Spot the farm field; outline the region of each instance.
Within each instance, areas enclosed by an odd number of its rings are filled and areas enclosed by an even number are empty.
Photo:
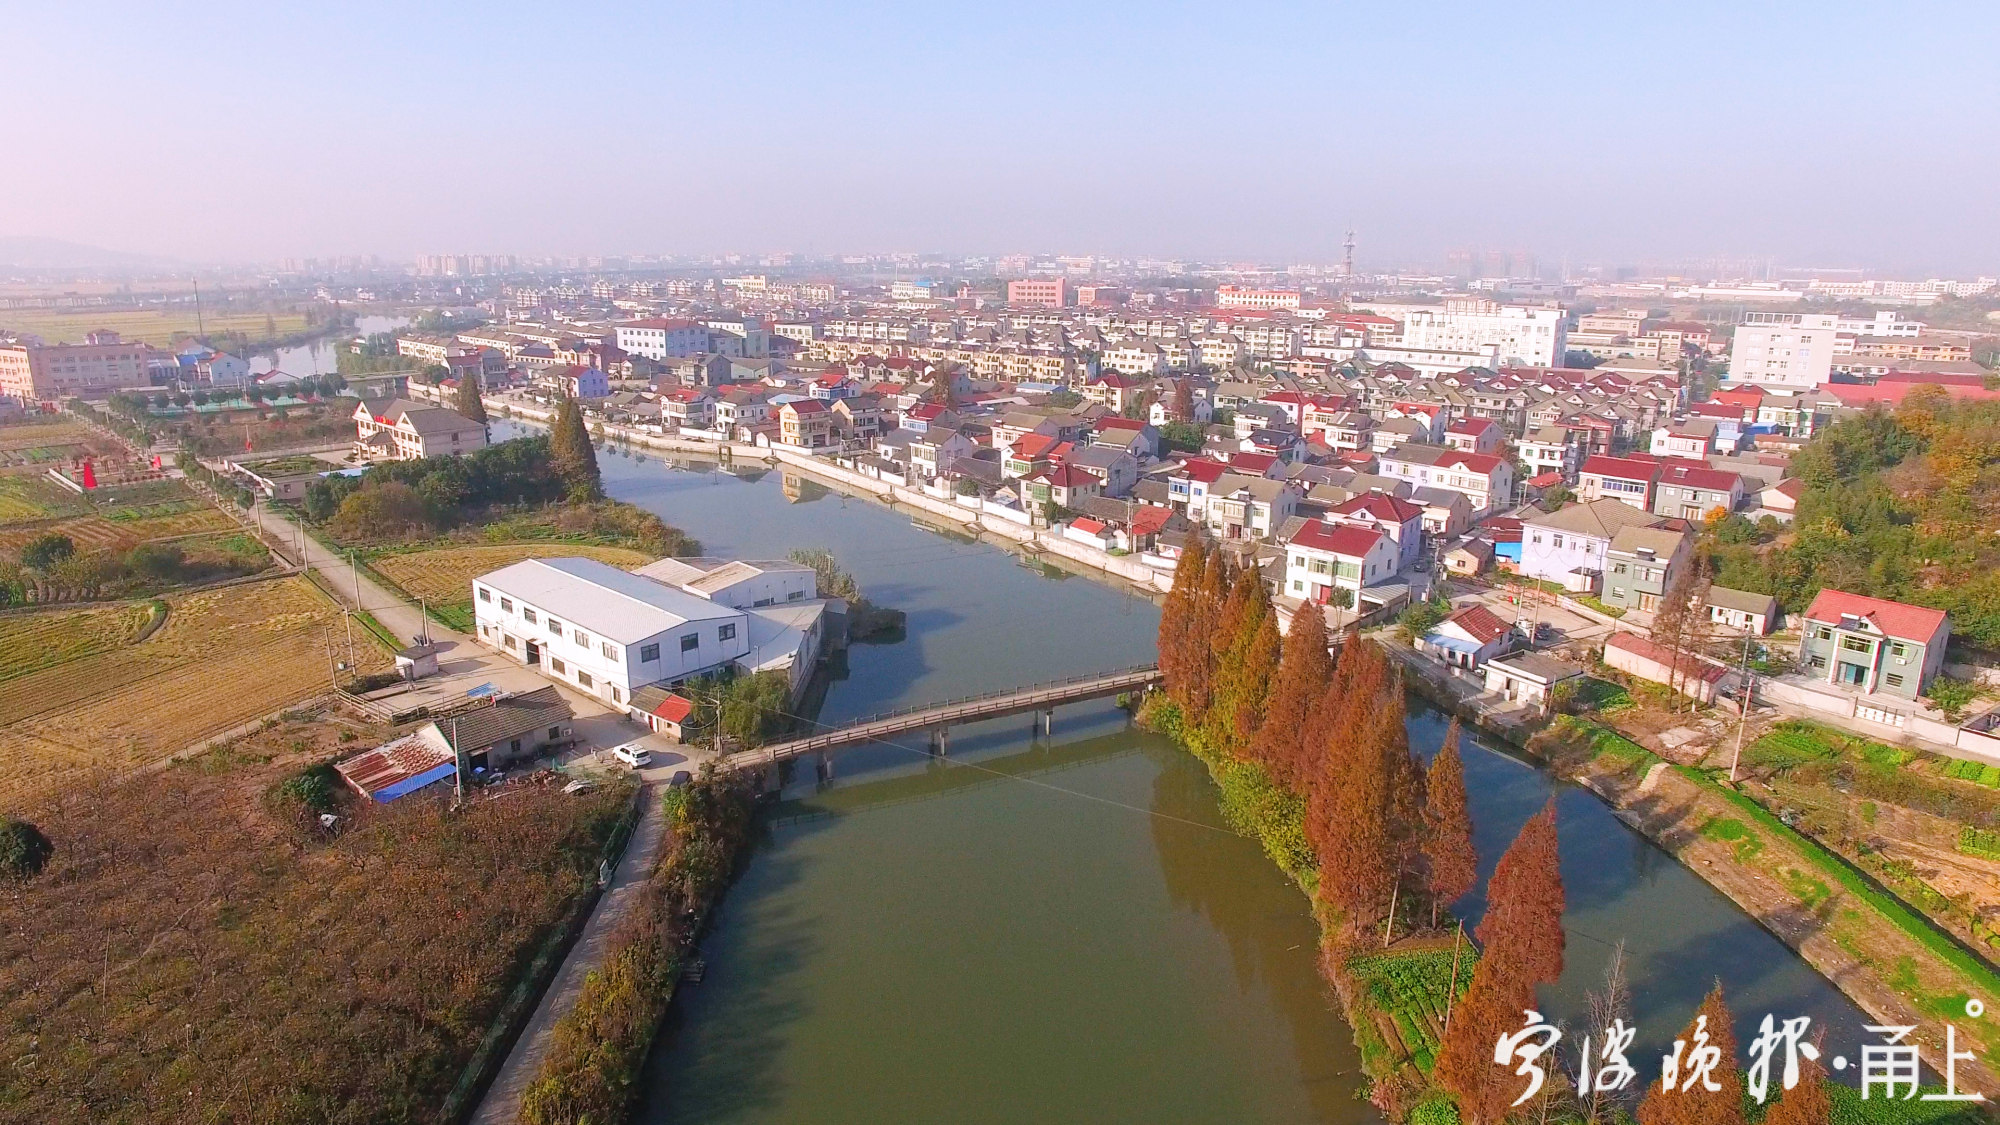
[[[294,577],[164,598],[170,608],[166,624],[144,642],[99,648],[72,644],[73,658],[0,680],[0,803],[11,802],[101,769],[124,770],[168,756],[210,735],[251,720],[324,689],[329,683],[328,643],[335,635],[345,644],[338,608],[303,578]],[[364,671],[386,667],[389,657],[356,630],[357,655]],[[95,607],[74,613],[92,615],[106,612]]]
[[[165,347],[179,338],[194,336],[198,326],[192,306],[185,309],[67,310],[11,310],[0,314],[0,327],[39,336],[50,343],[81,343],[88,332],[105,329],[119,332],[124,339]],[[306,317],[303,313],[283,312],[265,312],[208,312],[203,313],[199,326],[212,336],[238,331],[254,342],[300,333],[307,329]]]
[[[472,627],[470,582],[479,575],[531,557],[582,556],[626,569],[652,561],[652,556],[632,549],[542,541],[536,542],[455,547],[382,556],[372,560],[369,565],[413,597],[425,599],[431,612],[452,627],[467,631]]]
[[[64,610],[0,616],[0,683],[32,672],[124,646],[136,635],[150,615],[146,603],[133,603],[78,610]]]
[[[110,455],[116,452],[115,444],[79,423],[65,420],[48,422],[38,421],[0,427],[0,469],[15,468],[37,469],[61,464],[80,454]]]
[[[66,515],[81,515],[90,512],[89,504],[84,498],[57,485],[34,473],[0,474],[0,527],[15,523],[48,519]]]

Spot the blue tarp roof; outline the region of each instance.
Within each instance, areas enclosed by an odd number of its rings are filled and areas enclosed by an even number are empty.
[[[1475,655],[1480,651],[1481,646],[1471,641],[1436,632],[1426,634],[1425,642],[1430,645],[1456,652]]]
[[[379,803],[387,803],[399,797],[423,788],[427,786],[453,777],[456,771],[456,762],[445,762],[429,770],[411,777],[403,781],[376,791],[372,798]]]
[[[1508,543],[1494,543],[1494,554],[1498,557],[1506,558],[1518,562],[1522,556],[1522,544],[1518,541]]]

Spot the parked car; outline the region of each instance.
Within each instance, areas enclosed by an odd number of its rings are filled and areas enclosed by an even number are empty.
[[[628,743],[612,749],[613,757],[634,770],[648,766],[651,762],[650,750],[637,743]]]

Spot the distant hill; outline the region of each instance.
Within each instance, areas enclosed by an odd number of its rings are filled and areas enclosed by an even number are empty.
[[[172,258],[123,252],[46,237],[0,235],[0,266],[33,269],[144,267],[154,267],[171,263]]]

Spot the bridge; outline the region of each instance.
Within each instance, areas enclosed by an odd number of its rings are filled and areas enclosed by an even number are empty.
[[[730,754],[720,763],[723,768],[760,768],[807,755],[815,755],[866,743],[891,741],[910,732],[923,731],[928,735],[930,753],[941,755],[946,753],[950,726],[1040,711],[1038,726],[1045,732],[1052,727],[1054,708],[1064,704],[1142,690],[1161,682],[1161,674],[1156,664],[1113,672],[1074,677],[996,693],[956,699],[875,715],[835,728],[754,749]]]

